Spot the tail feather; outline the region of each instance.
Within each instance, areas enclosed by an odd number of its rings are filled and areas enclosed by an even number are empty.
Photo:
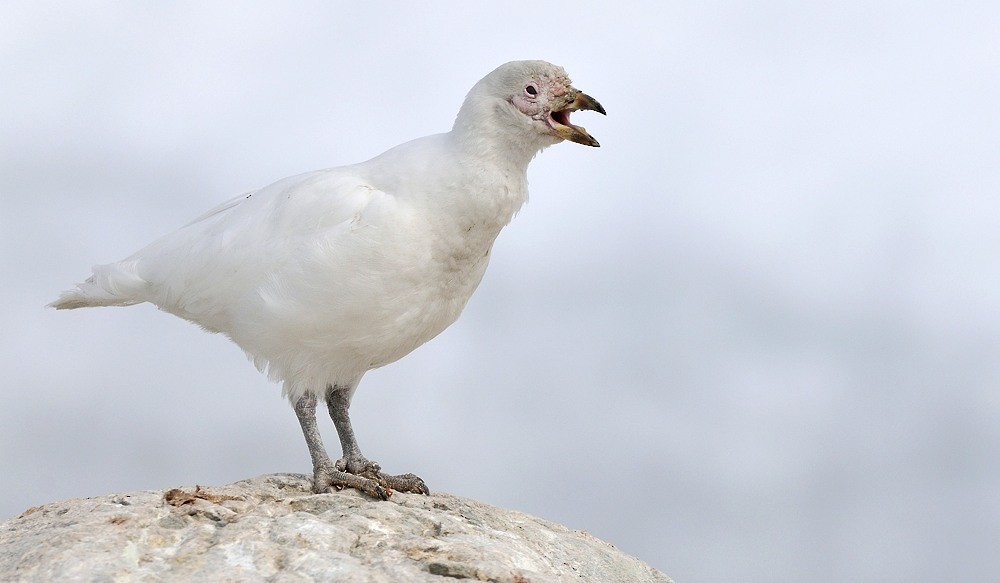
[[[114,306],[129,306],[147,301],[141,293],[148,288],[148,282],[139,277],[132,263],[122,262],[113,264],[94,266],[92,276],[72,289],[62,292],[58,299],[47,305],[56,309],[73,309],[85,307]]]

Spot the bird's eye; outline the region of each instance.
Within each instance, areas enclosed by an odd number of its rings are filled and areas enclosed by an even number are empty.
[[[527,85],[524,90],[526,94],[530,95],[531,96],[536,96],[538,92],[538,90],[536,85],[532,83]]]

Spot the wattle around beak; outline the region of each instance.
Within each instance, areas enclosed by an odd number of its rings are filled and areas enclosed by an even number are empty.
[[[606,115],[605,110],[596,99],[580,91],[574,89],[566,97],[563,103],[555,105],[549,116],[549,124],[555,134],[561,138],[585,145],[596,147],[600,146],[597,140],[590,135],[583,127],[574,125],[569,120],[571,112],[582,110],[590,110]]]

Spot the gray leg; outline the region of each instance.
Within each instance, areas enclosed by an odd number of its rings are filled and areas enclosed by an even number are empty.
[[[330,386],[325,394],[328,409],[337,431],[342,446],[343,456],[337,463],[338,469],[357,474],[366,470],[371,463],[364,458],[357,443],[350,420],[349,415],[351,388]]]
[[[330,415],[336,428],[342,445],[343,457],[335,463],[336,470],[372,480],[390,492],[394,490],[414,493],[429,494],[429,490],[423,480],[414,474],[392,475],[382,473],[379,465],[366,459],[362,454],[356,440],[349,416],[349,411],[352,387],[343,387],[329,386],[325,395]]]
[[[329,492],[347,487],[358,489],[372,496],[385,500],[389,498],[389,493],[382,485],[371,479],[345,472],[337,468],[331,461],[326,452],[317,426],[315,413],[317,402],[316,396],[308,392],[296,401],[293,408],[297,416],[309,450],[314,470],[314,491],[318,493]]]
[[[324,466],[333,466],[323,444],[321,435],[317,426],[315,413],[317,402],[316,396],[308,392],[294,403],[294,409],[297,416],[307,444],[314,468]]]

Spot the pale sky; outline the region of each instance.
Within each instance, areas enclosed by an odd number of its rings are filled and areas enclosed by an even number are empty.
[[[0,10],[0,256],[3,265],[0,416],[0,519],[53,500],[143,489],[220,485],[265,473],[312,470],[292,409],[232,344],[149,306],[57,312],[42,307],[86,275],[93,264],[119,260],[227,198],[295,173],[365,160],[404,140],[448,130],[467,90],[482,76],[509,59],[545,59],[565,67],[577,86],[601,101],[609,115],[574,114],[603,145],[598,150],[564,142],[541,153],[529,170],[532,199],[498,240],[487,277],[457,324],[410,356],[363,379],[351,410],[364,453],[390,471],[419,473],[433,489],[525,511],[596,535],[681,581],[976,581],[994,577],[1000,563],[1000,193],[1000,6],[993,2],[616,2],[590,6],[578,2],[304,3],[58,3],[6,2]],[[323,424],[328,447],[338,456],[332,424]]]

